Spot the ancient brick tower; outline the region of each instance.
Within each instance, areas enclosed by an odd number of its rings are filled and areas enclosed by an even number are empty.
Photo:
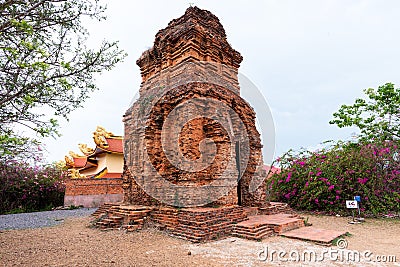
[[[210,205],[230,205],[257,206],[266,205],[266,192],[263,180],[264,175],[260,136],[255,126],[255,112],[245,100],[240,97],[240,90],[237,76],[242,57],[227,41],[225,31],[217,17],[208,11],[193,7],[189,7],[183,16],[171,21],[166,28],[161,30],[156,34],[153,47],[143,53],[136,63],[141,69],[142,80],[139,99],[129,108],[124,116],[125,131],[124,144],[125,163],[123,177],[124,203],[152,206],[160,204],[181,207],[188,207]]]

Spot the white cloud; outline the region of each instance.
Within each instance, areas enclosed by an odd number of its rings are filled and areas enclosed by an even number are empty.
[[[333,112],[343,103],[352,104],[356,97],[362,96],[362,89],[377,86],[390,81],[400,86],[399,68],[400,53],[398,47],[400,40],[400,17],[396,13],[400,8],[400,2],[372,0],[368,1],[320,1],[316,0],[298,1],[291,0],[269,1],[216,1],[200,0],[193,2],[201,8],[209,10],[219,17],[225,28],[229,43],[243,55],[244,59],[240,71],[255,83],[265,96],[272,110],[276,128],[276,155],[282,154],[288,148],[313,147],[325,140],[349,138],[354,129],[339,129],[328,124]],[[90,44],[94,45],[104,39],[120,41],[120,46],[130,54],[124,62],[110,72],[102,74],[98,79],[100,91],[94,92],[83,108],[72,113],[69,122],[63,122],[61,130],[63,137],[56,140],[46,140],[50,160],[59,160],[69,149],[77,150],[77,144],[81,142],[92,143],[91,134],[97,125],[102,125],[117,134],[123,134],[122,116],[140,85],[141,79],[139,69],[135,63],[142,52],[152,45],[156,32],[167,25],[169,21],[182,15],[189,3],[178,1],[108,1],[108,18],[105,22],[87,25],[91,35]]]

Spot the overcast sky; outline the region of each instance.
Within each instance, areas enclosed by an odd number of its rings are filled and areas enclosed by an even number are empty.
[[[108,1],[107,20],[101,23],[90,22],[86,25],[91,35],[89,41],[90,46],[94,47],[105,39],[111,41],[118,40],[120,47],[128,53],[128,57],[114,69],[101,75],[97,80],[100,90],[93,93],[82,108],[71,113],[69,122],[62,121],[60,131],[63,137],[45,140],[48,161],[61,160],[70,150],[79,151],[77,143],[86,143],[93,147],[92,133],[98,124],[117,135],[123,135],[122,117],[140,86],[141,80],[139,67],[135,63],[141,53],[152,46],[155,34],[173,19],[183,15],[190,2],[200,8],[209,10],[219,18],[225,29],[228,41],[244,58],[239,71],[254,83],[262,93],[269,104],[275,123],[275,155],[279,156],[290,148],[297,149],[301,147],[316,148],[325,140],[349,139],[356,129],[340,129],[328,123],[332,118],[332,114],[343,104],[352,104],[356,98],[363,96],[363,89],[371,87],[375,88],[387,82],[393,82],[396,86],[400,86],[400,1],[362,0],[322,1],[318,0],[232,1],[193,0],[189,1],[132,1],[114,0]],[[263,139],[264,146],[271,146],[268,140]]]

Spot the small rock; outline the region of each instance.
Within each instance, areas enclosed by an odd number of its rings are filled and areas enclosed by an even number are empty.
[[[187,251],[189,252],[186,254],[191,255],[191,251]]]

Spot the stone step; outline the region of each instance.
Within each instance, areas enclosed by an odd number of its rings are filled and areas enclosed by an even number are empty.
[[[273,235],[274,233],[273,227],[267,224],[245,225],[239,225],[238,224],[234,226],[232,233],[232,235],[239,237],[239,236],[243,236],[247,238],[256,239],[261,239],[264,237]]]
[[[346,234],[348,232],[344,231],[330,230],[322,229],[314,227],[310,226],[312,227],[305,227],[296,229],[280,234],[281,235],[290,238],[298,239],[315,242],[321,244],[326,245],[330,245],[334,239],[335,239]]]
[[[100,221],[95,223],[97,224],[95,225],[100,226],[108,226],[109,224],[109,222]]]
[[[271,226],[267,225],[264,225],[256,228],[252,228],[240,227],[236,225],[234,227],[234,231],[238,231],[252,233],[256,233],[267,229],[269,230],[273,230]]]
[[[226,223],[230,224],[233,222],[229,221],[224,221],[220,219],[221,218],[207,220],[203,221],[187,220],[179,218],[178,219],[178,223],[180,224],[194,226],[210,226],[217,225],[221,223]]]
[[[266,231],[273,231],[273,227],[272,229],[271,227],[266,225],[267,226],[260,227],[256,229],[252,229],[240,228],[235,227],[233,228],[233,232],[248,233],[246,234],[254,235],[261,232]]]
[[[109,216],[108,219],[110,219],[114,221],[120,221],[124,219],[123,217],[119,216]]]
[[[114,220],[107,218],[103,219],[101,222],[107,223],[111,223],[115,221]]]
[[[105,203],[99,207],[92,215],[93,216],[97,218],[98,218],[104,215],[105,214],[107,214],[110,209],[111,209],[114,204],[110,203]]]
[[[256,234],[252,234],[236,232],[232,232],[232,234],[231,235],[236,237],[248,239],[255,240],[261,240],[261,239],[275,235],[274,231],[272,229],[269,229],[265,230]]]
[[[240,237],[257,240],[276,234],[280,234],[284,232],[304,226],[303,220],[290,214],[277,214],[273,215],[258,215],[248,216],[248,220],[237,223],[234,227],[232,233],[233,236]]]
[[[153,210],[149,207],[147,206],[139,206],[134,205],[130,206],[121,206],[117,207],[121,210],[128,211],[149,211]]]

